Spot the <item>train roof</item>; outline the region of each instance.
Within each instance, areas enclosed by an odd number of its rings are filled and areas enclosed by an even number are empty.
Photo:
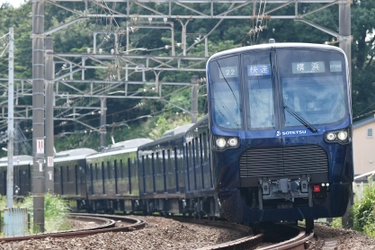
[[[154,148],[155,146],[163,144],[167,142],[168,143],[177,139],[183,138],[188,130],[193,126],[195,125],[194,123],[190,123],[178,127],[174,129],[168,131],[163,134],[162,137],[159,138],[154,141],[141,146],[139,149],[142,151],[143,150],[149,150],[150,148]]]
[[[195,123],[188,123],[190,124],[186,124],[170,130],[166,131],[162,136],[162,138],[167,137],[173,136],[177,135],[181,133],[184,133],[190,129],[194,124]]]
[[[118,142],[109,146],[107,149],[107,151],[116,150],[116,149],[133,148],[137,148],[142,145],[154,141],[148,138],[136,138],[138,139],[133,139],[120,142]]]
[[[18,156],[13,156],[13,165],[23,165],[32,164],[33,162],[33,157],[29,155],[16,155]],[[7,166],[8,164],[8,157],[3,157],[1,158],[0,159],[0,167],[3,166]]]
[[[88,155],[97,153],[97,151],[93,149],[89,148],[77,148],[79,149],[74,149],[58,152],[54,157],[54,162],[59,162],[69,160],[74,160],[85,159]]]
[[[239,53],[246,51],[255,50],[267,49],[272,48],[303,48],[307,47],[321,49],[325,49],[336,50],[342,52],[344,51],[340,48],[332,45],[319,44],[309,43],[293,43],[289,42],[287,43],[270,43],[254,45],[231,49],[219,52],[211,56],[212,57],[208,60],[214,59],[217,57],[223,56],[223,55]]]
[[[133,139],[120,142],[116,143],[105,148],[101,151],[95,154],[93,154],[87,157],[87,159],[91,159],[105,156],[114,155],[122,153],[134,152],[137,151],[138,147],[148,143],[153,142],[153,140],[146,138],[136,138],[138,139]]]

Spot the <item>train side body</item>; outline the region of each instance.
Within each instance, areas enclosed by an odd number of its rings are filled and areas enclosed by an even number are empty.
[[[187,126],[166,132],[164,136],[150,143],[141,146],[138,151],[138,163],[141,200],[146,213],[158,212],[165,213],[179,213],[183,206],[182,202],[185,198],[185,175],[184,152],[183,144],[184,142],[184,131],[192,125],[185,125]]]
[[[211,161],[214,185],[225,215],[232,222],[253,222],[299,220],[306,219],[310,221],[317,218],[342,216],[345,212],[352,192],[353,168],[351,133],[352,125],[350,89],[346,56],[341,49],[331,46],[293,43],[252,46],[219,53],[211,58],[207,64],[207,72],[209,107],[209,125],[211,133]]]
[[[75,149],[63,151],[57,153],[54,158],[54,193],[59,194],[63,198],[70,200],[82,201],[86,199],[87,195],[87,175],[86,158],[88,155],[96,153],[96,151],[92,149],[86,148],[78,148],[80,149]]]
[[[14,194],[13,192],[15,198],[23,198],[29,195],[31,191],[32,185],[32,168],[33,160],[32,156],[24,155],[13,156],[13,174]],[[8,157],[2,157],[0,160],[0,179],[1,177],[0,186],[0,194],[5,197],[7,193],[7,177]]]
[[[116,210],[125,211],[130,211],[137,210],[139,197],[139,184],[137,158],[137,150],[139,146],[151,142],[152,140],[143,138],[139,138],[116,143],[98,153],[91,155],[86,158],[87,168],[87,185],[89,205],[91,210],[99,210],[104,209],[110,211]]]
[[[188,124],[176,129],[166,132],[163,137],[143,146],[139,148],[138,157],[140,176],[141,200],[144,204],[147,213],[160,212],[165,215],[178,213],[181,214],[193,214],[198,217],[206,215],[209,216],[214,216],[217,208],[214,198],[214,190],[212,184],[212,176],[209,163],[208,132],[207,119],[193,125]]]

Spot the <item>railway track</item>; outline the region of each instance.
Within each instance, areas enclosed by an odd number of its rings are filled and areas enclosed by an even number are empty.
[[[312,240],[313,242],[314,233],[306,234],[304,228],[300,227],[281,225],[273,225],[272,228],[268,227],[262,230],[262,233],[255,235],[251,235],[232,241],[197,249],[198,250],[219,250],[223,249],[230,250],[246,249],[269,250],[293,250],[308,249]],[[250,228],[242,225],[221,222],[202,220],[198,220],[193,223],[216,227],[222,227],[239,231],[248,232],[250,233]],[[176,219],[182,222],[191,222],[191,221],[184,219]]]
[[[304,228],[298,227],[294,227],[282,225],[274,225],[261,229],[262,233],[255,235],[251,235],[251,229],[247,226],[229,223],[223,221],[197,220],[177,217],[172,219],[184,223],[196,224],[215,228],[224,228],[230,231],[237,231],[246,236],[241,238],[223,243],[222,243],[194,249],[201,250],[236,249],[255,249],[259,250],[280,249],[309,249],[309,243],[313,241],[314,234],[305,234]],[[115,232],[121,232],[132,231],[144,228],[147,222],[146,220],[135,217],[114,215],[90,214],[71,214],[72,219],[80,221],[87,225],[84,228],[60,232],[12,237],[6,237],[0,238],[1,244],[11,242],[24,241],[33,239],[54,238],[70,238],[86,236],[100,233]],[[152,238],[153,234],[148,236]]]
[[[1,237],[0,242],[10,242],[27,240],[34,239],[40,239],[50,237],[80,237],[95,234],[109,232],[123,232],[137,230],[145,227],[146,222],[140,219],[134,217],[111,215],[90,214],[76,213],[69,214],[73,220],[85,221],[87,225],[93,224],[90,226],[83,228],[57,232],[36,234],[20,236],[8,237]]]

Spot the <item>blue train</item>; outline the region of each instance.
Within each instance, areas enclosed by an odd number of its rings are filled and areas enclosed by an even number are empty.
[[[294,43],[272,43],[223,51],[212,56],[207,63],[207,80],[209,111],[197,124],[188,124],[165,133],[161,138],[154,141],[142,138],[118,143],[99,152],[89,149],[70,150],[58,153],[55,158],[54,171],[55,192],[65,198],[75,201],[79,209],[133,212],[140,211],[146,214],[157,212],[165,215],[176,214],[187,214],[199,217],[206,216],[210,218],[223,217],[235,223],[252,223],[305,220],[308,230],[313,229],[313,219],[342,216],[345,212],[352,193],[353,170],[352,147],[352,121],[350,87],[347,59],[343,51],[335,46]],[[6,187],[0,188],[2,193],[6,193]],[[5,175],[3,168],[0,174]]]
[[[209,128],[211,135],[211,162],[214,186],[225,215],[229,220],[237,222],[272,221],[284,220],[288,221],[305,219],[309,227],[313,225],[313,219],[324,217],[333,217],[342,216],[345,212],[352,193],[353,169],[352,144],[352,118],[349,74],[347,60],[343,51],[337,47],[322,45],[290,43],[280,44],[275,43],[241,48],[219,53],[211,57],[207,64],[207,80],[209,104]]]

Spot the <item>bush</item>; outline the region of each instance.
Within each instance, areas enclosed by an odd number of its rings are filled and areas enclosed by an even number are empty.
[[[44,206],[45,228],[45,232],[51,232],[71,229],[71,225],[67,222],[68,213],[70,212],[69,207],[66,201],[62,199],[57,196],[47,193],[44,198]],[[30,215],[30,219],[31,219],[30,223],[32,224],[34,216],[33,211],[33,198],[30,196],[25,199],[23,203],[20,207],[27,208]],[[31,230],[34,227],[30,226]],[[38,233],[37,231],[32,233]]]
[[[368,184],[363,186],[361,193],[361,197],[356,199],[352,211],[353,220],[354,224],[353,225],[353,229],[364,233],[371,237],[375,237],[375,228],[374,224],[375,220],[375,185],[373,181],[371,176],[369,179]]]

